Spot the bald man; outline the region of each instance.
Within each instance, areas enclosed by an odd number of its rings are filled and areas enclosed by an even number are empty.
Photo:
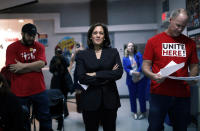
[[[164,125],[163,125],[165,117],[168,112],[171,123],[172,121],[173,131],[187,131],[187,127],[190,116],[190,84],[194,84],[194,81],[189,81],[175,80],[167,78],[163,76],[158,72],[163,68],[171,62],[175,62],[176,64],[184,63],[183,67],[170,76],[183,77],[194,76],[198,75],[198,60],[196,50],[196,46],[195,42],[186,36],[182,34],[183,31],[187,24],[189,17],[188,12],[184,9],[180,8],[173,11],[170,16],[168,28],[163,32],[158,34],[153,37],[149,39],[146,45],[143,57],[143,64],[142,69],[145,75],[151,79],[151,87],[150,91],[151,93],[150,104],[149,119],[148,117],[149,124],[148,131],[160,131],[164,130]]]

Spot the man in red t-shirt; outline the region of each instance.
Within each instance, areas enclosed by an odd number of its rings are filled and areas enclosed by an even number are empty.
[[[46,91],[45,86],[44,78],[42,72],[42,68],[46,65],[45,47],[41,44],[35,41],[35,37],[37,33],[37,30],[35,25],[28,23],[29,24],[25,24],[22,28],[22,39],[13,43],[12,44],[8,46],[6,53],[6,65],[12,73],[11,76],[11,90],[14,94],[20,98],[20,102],[24,105],[30,106],[30,103],[34,104],[33,105],[33,109],[36,114],[36,119],[37,117],[40,122],[40,131],[50,131],[52,127],[51,119],[49,111],[48,98]]]
[[[173,126],[173,130],[180,131],[187,131],[187,127],[188,121],[190,117],[190,89],[189,84],[195,81],[190,81],[175,80],[164,77],[159,74],[160,70],[170,63],[170,62],[174,62],[178,64],[184,63],[184,66],[180,69],[172,74],[171,76],[181,77],[194,76],[198,75],[198,60],[196,50],[196,46],[195,42],[186,36],[182,34],[182,32],[187,24],[189,16],[186,10],[181,8],[182,9],[177,9],[173,11],[171,15],[169,21],[169,25],[165,32],[160,33],[149,39],[146,45],[144,53],[143,58],[144,59],[142,68],[145,75],[151,79],[151,95],[150,104],[149,119],[149,124],[148,131],[160,131],[164,129],[163,123],[166,115],[168,113]],[[189,72],[187,71],[189,67]]]

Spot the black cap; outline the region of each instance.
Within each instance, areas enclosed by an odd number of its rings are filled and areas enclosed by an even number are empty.
[[[30,35],[34,35],[34,37],[37,33],[38,35],[36,26],[30,23],[27,24],[25,24],[22,28],[22,32],[24,33],[28,33]]]

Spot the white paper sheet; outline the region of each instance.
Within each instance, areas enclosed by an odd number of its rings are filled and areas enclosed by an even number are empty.
[[[81,84],[79,82],[78,80],[78,85],[79,83],[85,91],[86,89],[87,91],[88,86],[86,85]]]
[[[190,81],[193,80],[200,80],[200,76],[190,77],[177,77],[173,76],[169,76],[167,77],[171,79],[182,80]]]
[[[175,72],[183,67],[185,63],[184,62],[179,64],[177,64],[173,61],[170,62],[170,63],[163,68],[159,70],[161,71],[159,73],[160,75],[166,77],[164,76],[169,76],[171,74]]]

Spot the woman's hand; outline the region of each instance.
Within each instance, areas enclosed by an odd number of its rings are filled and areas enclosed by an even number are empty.
[[[96,76],[96,72],[91,72],[93,73],[86,73],[86,75],[91,76]]]
[[[132,72],[133,80],[134,83],[138,82],[140,79],[140,77],[141,73],[139,72]]]
[[[111,69],[113,70],[117,70],[119,66],[118,64],[115,64],[113,68]]]
[[[133,72],[132,75],[134,75],[136,77],[140,77],[140,74],[142,73],[138,72]]]

